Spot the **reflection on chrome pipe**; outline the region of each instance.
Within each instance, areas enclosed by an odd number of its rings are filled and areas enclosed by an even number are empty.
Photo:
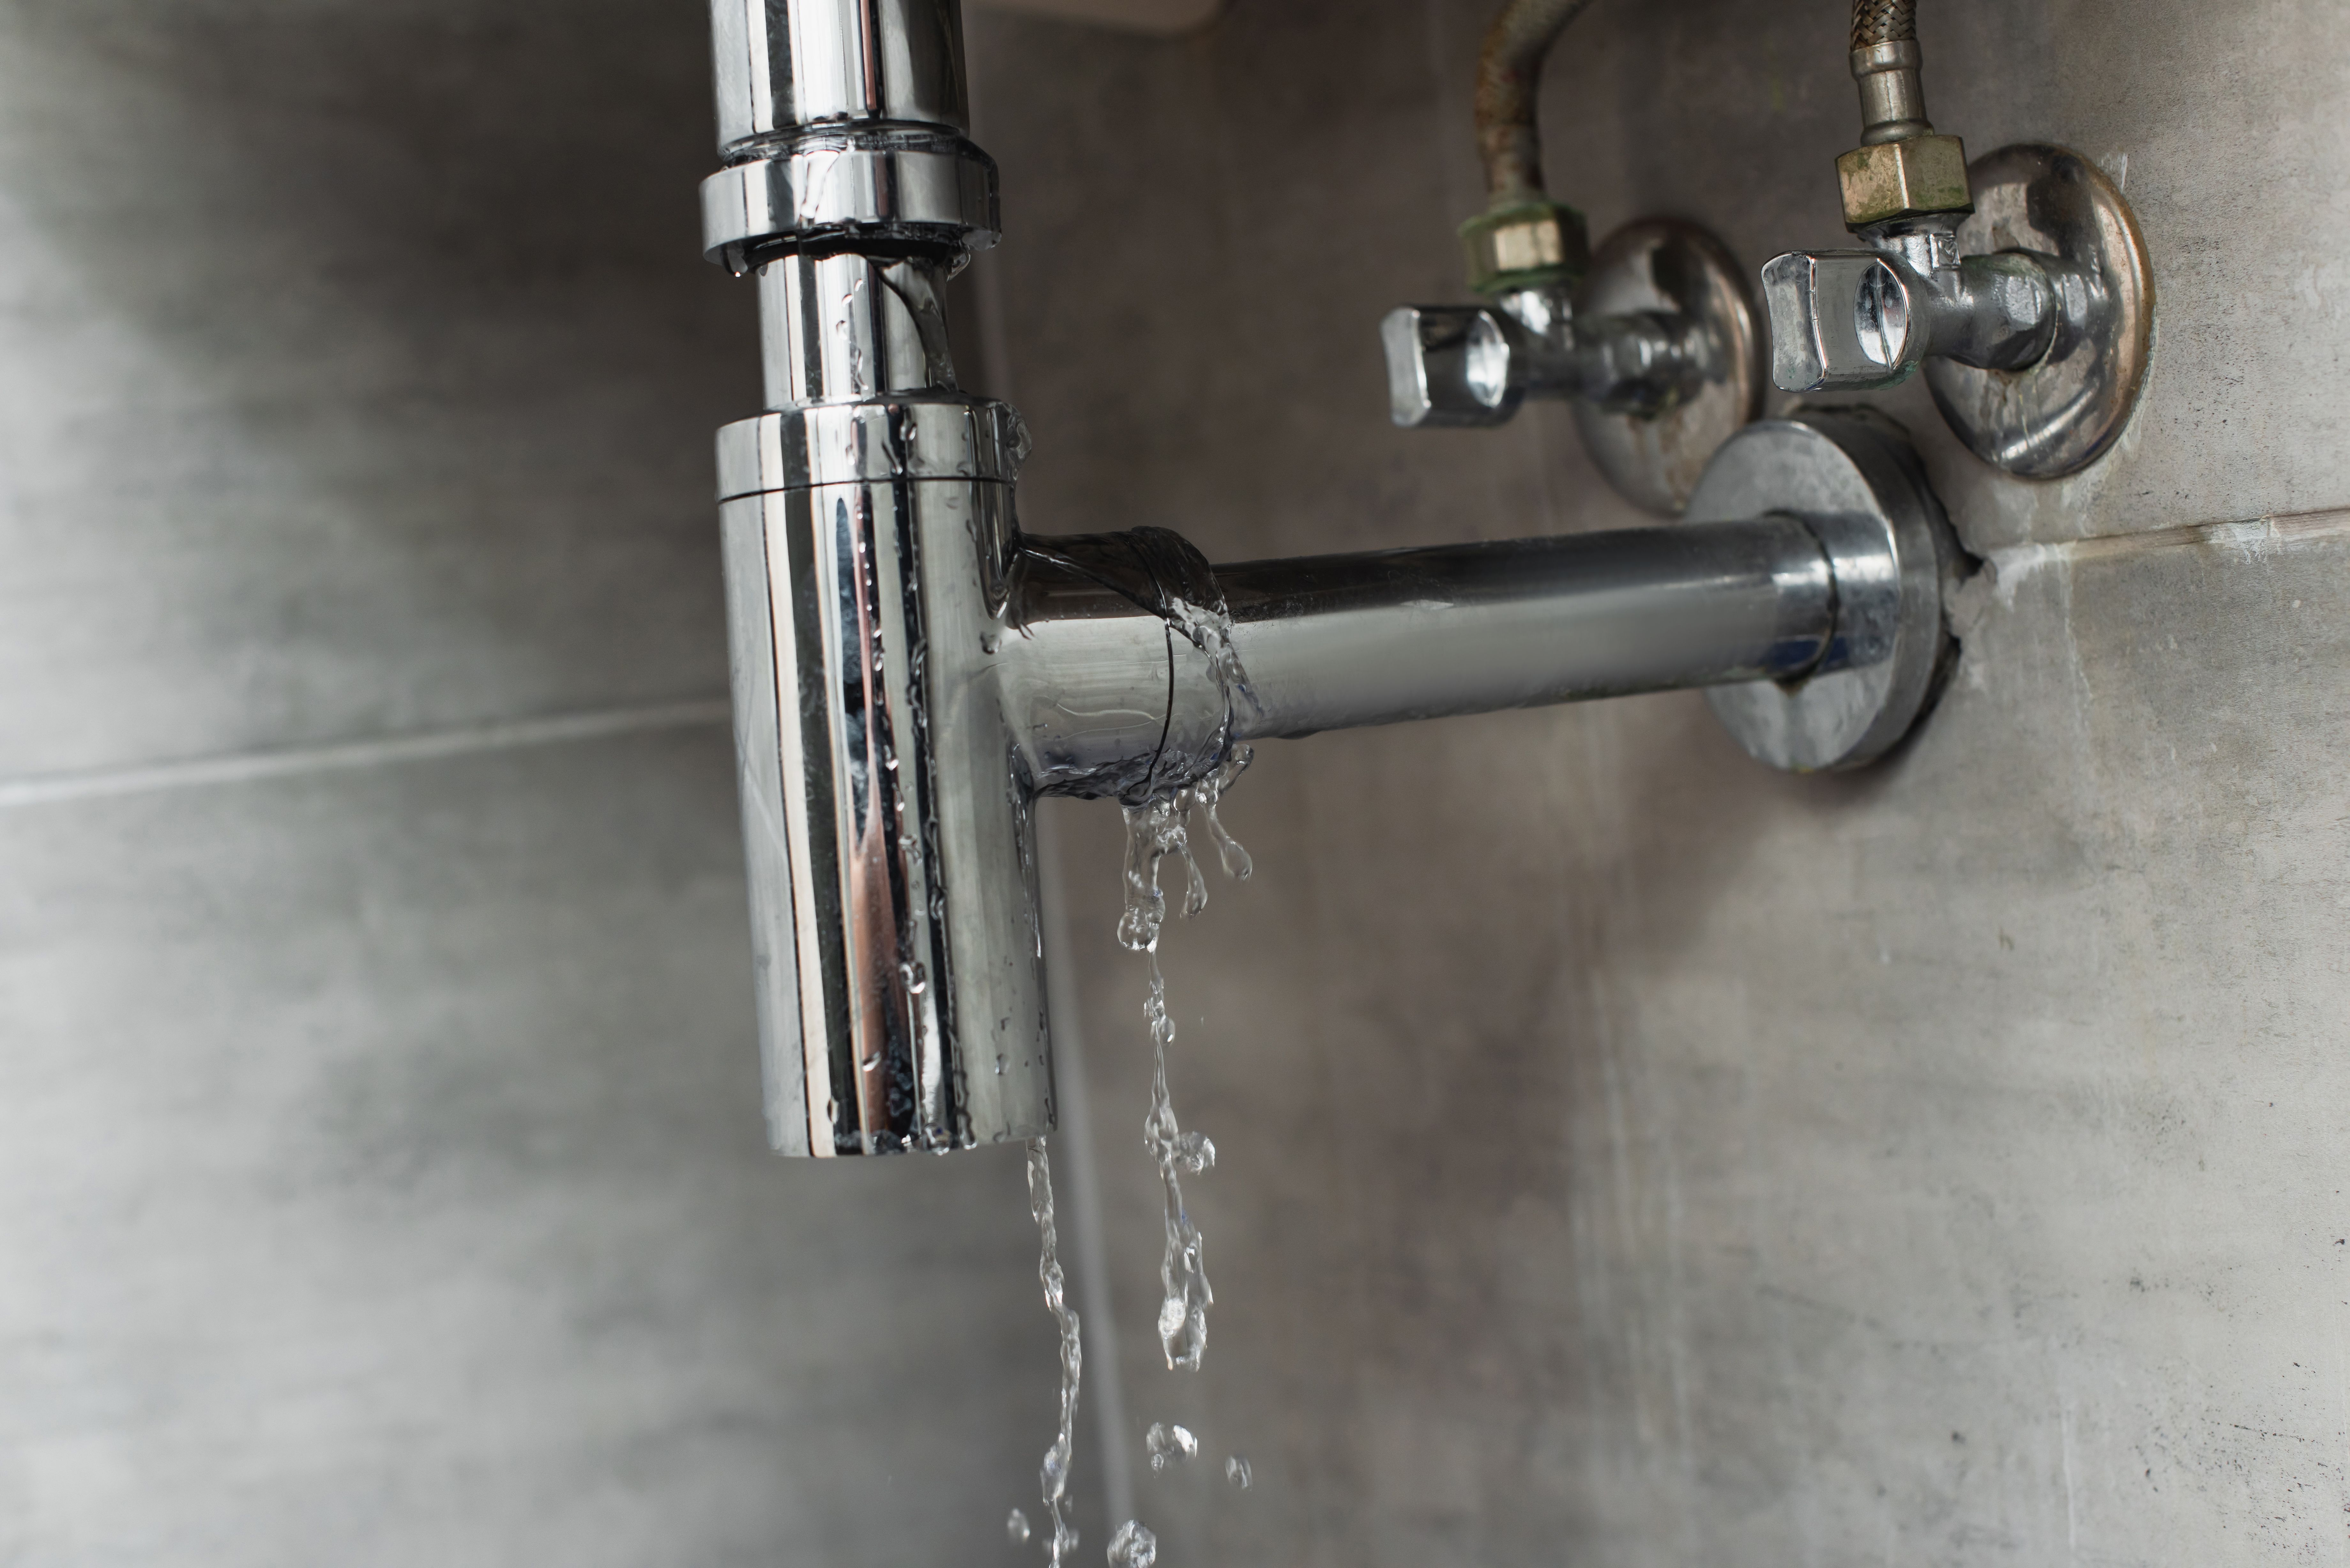
[[[1783,767],[1847,766],[1881,753],[1929,701],[1940,653],[1946,531],[1907,447],[1887,432],[1825,417],[1752,426],[1721,447],[1680,527],[1222,567],[1166,529],[1024,539],[1014,517],[1014,484],[1028,440],[1012,409],[958,390],[940,286],[996,232],[993,166],[967,141],[956,0],[713,0],[724,161],[704,187],[705,254],[759,279],[767,412],[723,430],[717,445],[739,769],[771,1140],[780,1151],[822,1157],[964,1147],[1042,1135],[1055,1123],[1031,814],[1040,794],[1149,800],[1205,778],[1249,739],[1666,688],[1705,686],[1742,744]]]
[[[1800,678],[1820,664],[1834,622],[1834,584],[1827,557],[1809,528],[1793,517],[1238,565],[1217,568],[1249,689],[1235,715],[1241,738],[1295,736],[1326,730],[1718,683]]]

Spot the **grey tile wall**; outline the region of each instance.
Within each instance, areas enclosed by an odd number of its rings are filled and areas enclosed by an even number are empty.
[[[706,20],[693,4],[306,5],[243,1],[159,7],[99,1],[0,10],[0,358],[12,368],[0,412],[0,467],[7,475],[0,665],[0,769],[57,771],[694,694],[724,684],[707,493],[709,430],[756,402],[752,303],[697,260],[695,185],[709,158]]]
[[[0,4],[0,1560],[28,1564],[865,1564],[1014,1561],[1003,1515],[1032,1497],[1053,1414],[1053,1347],[1016,1156],[831,1169],[764,1151],[729,739],[705,709],[725,682],[708,439],[757,398],[751,300],[697,259],[694,186],[711,160],[705,10],[695,0],[55,3]],[[571,743],[513,747],[512,722],[650,705],[661,726]]]
[[[2,812],[0,1229],[11,1259],[0,1293],[0,1552],[23,1563],[895,1563],[952,1552],[995,1560],[1004,1509],[1029,1493],[1050,1406],[1051,1364],[1017,1158],[976,1155],[954,1182],[929,1162],[834,1169],[768,1156],[759,1118],[729,737],[705,731]]]

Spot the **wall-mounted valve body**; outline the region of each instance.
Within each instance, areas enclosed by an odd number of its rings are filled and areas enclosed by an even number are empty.
[[[1775,383],[1791,393],[1894,387],[1923,369],[1944,417],[1980,457],[2020,476],[2055,478],[2093,462],[2118,435],[2136,400],[2150,350],[2151,283],[2143,244],[2122,193],[2090,162],[2058,148],[2007,147],[1970,167],[1959,138],[1937,134],[1926,116],[1913,6],[1908,0],[1856,0],[1851,67],[1859,87],[1865,125],[1862,145],[1837,160],[1846,224],[1868,248],[1790,253],[1762,269]]]
[[[1680,526],[1218,566],[1165,529],[1037,539],[1018,526],[1013,487],[1027,436],[1012,409],[957,390],[939,285],[967,247],[994,238],[993,167],[962,138],[961,36],[954,0],[714,0],[728,167],[708,185],[709,253],[759,277],[768,410],[720,432],[719,479],[740,782],[770,1131],[779,1150],[820,1156],[950,1149],[1043,1134],[1055,1121],[1031,813],[1040,794],[1152,799],[1236,771],[1250,742],[1327,730],[1672,688],[1714,688],[1717,711],[1749,752],[1783,768],[1852,767],[1883,753],[1925,710],[1949,646],[1942,607],[1955,552],[1907,443],[1880,427],[1831,417],[1753,426],[1721,449]]]
[[[1761,328],[1741,268],[1721,244],[1694,224],[1651,219],[1619,229],[1593,255],[1582,216],[1544,192],[1534,99],[1546,51],[1586,0],[1510,0],[1489,31],[1482,52],[1476,109],[1490,205],[1461,227],[1471,286],[1484,305],[1399,306],[1382,321],[1392,420],[1404,428],[1495,426],[1509,421],[1527,397],[1572,400],[1584,442],[1612,483],[1638,504],[1666,515],[1682,509],[1714,448],[1760,412],[1763,388]]]

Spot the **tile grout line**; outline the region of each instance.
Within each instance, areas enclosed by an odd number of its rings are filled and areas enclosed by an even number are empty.
[[[728,699],[713,697],[560,714],[332,742],[219,754],[146,764],[0,779],[0,810],[192,788],[211,787],[342,771],[349,771],[539,746],[567,744],[626,735],[725,723],[732,714]]]
[[[2248,565],[2304,545],[2350,536],[2350,509],[2331,509],[2296,514],[2272,514],[2243,521],[2188,524],[2142,532],[2098,535],[2073,540],[2014,545],[1991,548],[1984,556],[1993,594],[2003,607],[2011,605],[2018,586],[2047,566],[2104,561],[2174,550],[2200,548],[2226,554],[2238,565]]]

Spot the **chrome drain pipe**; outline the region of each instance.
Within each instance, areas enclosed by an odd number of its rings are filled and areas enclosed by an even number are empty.
[[[1742,745],[1781,767],[1847,767],[1881,754],[1925,708],[1948,647],[1940,605],[1955,555],[1923,476],[1897,434],[1845,418],[1755,424],[1721,448],[1679,526],[1218,566],[1165,529],[1031,538],[1014,518],[1014,483],[1028,439],[1014,410],[958,390],[940,289],[955,266],[995,237],[994,168],[966,139],[956,0],[713,0],[724,169],[704,186],[707,254],[759,281],[767,411],[721,431],[718,458],[738,756],[771,1139],[780,1151],[819,1156],[950,1149],[1041,1135],[1055,1121],[1031,809],[1042,794],[1143,800],[1209,778],[1253,739],[1666,689],[1704,687]]]

